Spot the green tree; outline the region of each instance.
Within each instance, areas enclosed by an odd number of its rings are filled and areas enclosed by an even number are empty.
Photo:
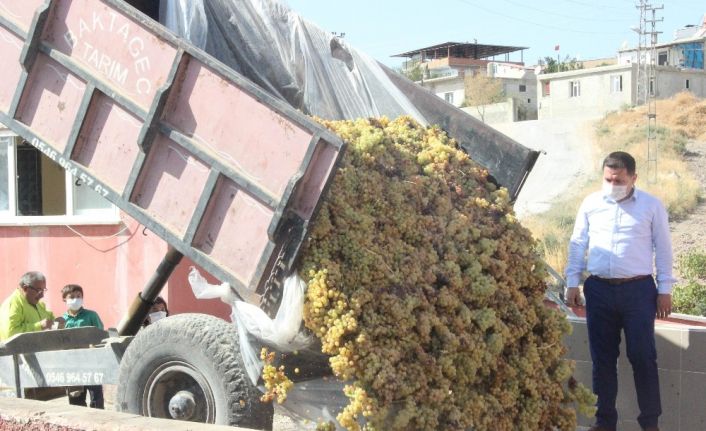
[[[414,82],[418,82],[418,81],[422,80],[423,74],[423,70],[421,66],[421,63],[417,61],[413,64],[407,64],[403,67],[398,70],[398,72],[407,78]]]
[[[583,69],[583,64],[575,58],[571,58],[567,55],[563,61],[549,56],[539,60],[539,63],[542,67],[542,73],[552,73]]]
[[[676,312],[693,315],[706,316],[706,284],[704,283],[706,279],[706,254],[701,250],[692,249],[677,258],[677,267],[681,276],[686,281],[675,285],[673,292],[673,308]]]

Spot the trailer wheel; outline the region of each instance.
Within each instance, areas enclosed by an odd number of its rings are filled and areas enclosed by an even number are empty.
[[[250,382],[245,372],[240,355],[237,332],[232,324],[211,316],[199,314],[182,314],[163,319],[139,331],[128,347],[121,362],[115,407],[120,411],[152,417],[177,419],[197,422],[239,426],[265,430],[272,430],[273,406],[259,401],[260,393]]]

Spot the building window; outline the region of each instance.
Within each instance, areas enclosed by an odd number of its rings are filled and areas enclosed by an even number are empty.
[[[543,81],[542,84],[542,96],[545,97],[550,96],[550,81]]]
[[[526,92],[526,85],[522,84],[520,84],[519,87],[519,92]]]
[[[611,92],[613,93],[617,93],[622,92],[623,88],[623,84],[622,75],[611,75],[610,79],[611,81]]]
[[[690,88],[690,84],[689,79],[686,79],[685,84],[685,89],[689,90],[688,89]]]
[[[580,81],[569,81],[569,87],[570,97],[579,97],[580,95]]]
[[[84,185],[60,166],[37,149],[16,136],[0,136],[0,224],[51,224],[82,223],[113,223],[119,221],[119,215],[116,207],[92,190]]]
[[[668,65],[668,52],[661,52],[659,53],[658,54],[658,65],[662,66],[667,65]]]
[[[528,98],[527,101],[528,105],[529,104],[531,103],[531,99]]]
[[[444,97],[445,101],[451,104],[455,103],[454,102],[454,96],[453,92],[446,92],[448,93],[444,93]]]

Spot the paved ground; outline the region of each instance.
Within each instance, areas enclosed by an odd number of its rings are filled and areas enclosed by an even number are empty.
[[[296,423],[287,417],[279,414],[275,414],[273,431],[296,431],[300,430]],[[114,410],[114,406],[113,406],[110,392],[112,388],[107,388],[106,395],[106,410]],[[53,405],[61,405],[63,404],[68,405],[68,400],[66,396],[48,401],[47,402]],[[580,427],[575,431],[586,431],[589,429],[584,427]]]
[[[296,423],[286,416],[276,413],[274,419],[273,431],[297,431],[299,428]],[[105,404],[106,410],[114,410],[113,400],[115,395],[115,389],[114,385],[105,385],[104,390]],[[63,404],[68,405],[68,397],[60,397],[47,402],[54,404]]]
[[[592,138],[594,120],[552,120],[535,120],[492,125],[500,132],[514,139],[526,147],[542,152],[519,195],[514,207],[518,217],[546,210],[554,199],[569,188],[573,181],[581,178],[587,174],[586,170],[594,160]]]

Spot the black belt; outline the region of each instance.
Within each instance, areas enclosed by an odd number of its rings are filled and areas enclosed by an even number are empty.
[[[636,281],[647,279],[652,277],[652,275],[640,275],[632,277],[622,278],[604,278],[594,275],[590,275],[595,279],[602,282],[615,286],[616,285],[620,285],[631,282]]]

